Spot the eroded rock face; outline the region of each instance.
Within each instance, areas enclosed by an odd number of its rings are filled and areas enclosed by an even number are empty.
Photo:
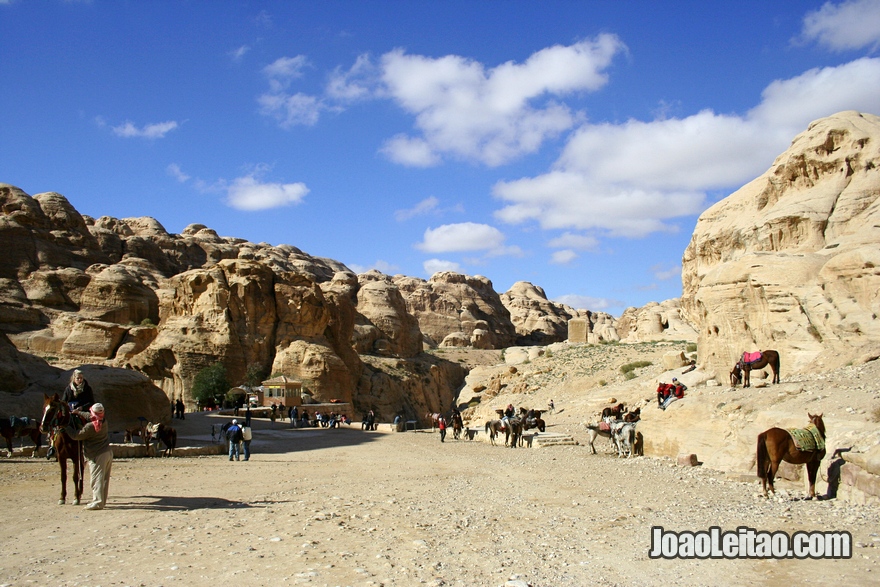
[[[698,337],[695,329],[685,319],[682,313],[679,299],[670,299],[661,303],[651,302],[640,308],[627,308],[616,323],[616,329],[621,338],[622,342],[631,343],[670,340],[696,342]]]
[[[436,346],[452,333],[460,333],[473,340],[475,330],[486,330],[476,336],[482,348],[504,348],[513,344],[517,336],[508,311],[504,306],[499,295],[493,290],[491,281],[481,276],[468,276],[452,272],[438,272],[427,281],[412,277],[396,276],[392,279],[404,297],[408,311],[417,318],[422,332],[429,346]],[[455,341],[461,338],[456,334]]]
[[[844,364],[860,354],[859,349],[880,340],[880,198],[880,116],[847,111],[813,122],[773,164],[767,172],[701,214],[691,241],[684,254],[682,310],[688,321],[696,325],[699,333],[698,364],[715,372],[720,380],[726,380],[729,369],[743,350],[777,349],[782,355],[782,377],[793,371],[830,368]]]
[[[568,320],[578,316],[578,311],[565,305],[548,300],[543,289],[528,282],[522,281],[515,283],[509,290],[500,296],[501,302],[508,311],[517,333],[516,345],[542,344],[565,341],[568,336]]]

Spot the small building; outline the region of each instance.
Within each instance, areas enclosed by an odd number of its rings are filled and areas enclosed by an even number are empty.
[[[285,407],[301,406],[303,402],[302,397],[302,382],[282,375],[262,382],[261,387],[257,390],[256,397],[256,402],[257,406],[270,406],[274,404],[278,404]]]

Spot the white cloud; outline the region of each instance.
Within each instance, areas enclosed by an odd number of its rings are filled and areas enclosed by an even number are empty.
[[[169,132],[176,129],[179,125],[177,121],[169,121],[158,123],[147,124],[140,128],[136,127],[133,122],[127,121],[121,125],[112,127],[112,131],[118,136],[128,138],[141,138],[154,139],[163,138]]]
[[[281,57],[263,68],[263,73],[274,83],[285,86],[290,83],[290,81],[303,75],[302,70],[309,65],[308,59],[303,55],[299,55],[294,57]]]
[[[585,124],[574,133],[553,168],[543,175],[495,184],[493,193],[507,204],[495,213],[500,220],[513,224],[535,221],[544,229],[599,229],[620,236],[639,237],[652,233],[677,230],[668,220],[698,213],[705,208],[707,190],[734,189],[764,172],[797,134],[804,131],[811,121],[843,110],[880,111],[880,59],[865,58],[836,67],[810,70],[794,78],[775,81],[767,86],[758,105],[743,116],[723,115],[706,110],[684,118],[645,122],[632,120],[619,124]]]
[[[178,164],[174,163],[169,164],[166,170],[169,175],[175,178],[178,182],[183,183],[187,182],[191,177],[183,172]]]
[[[429,167],[437,165],[441,162],[441,159],[428,142],[417,138],[411,138],[401,134],[394,137],[388,140],[381,149],[381,152],[387,156],[393,162],[404,165],[414,167]]]
[[[880,0],[850,0],[837,5],[827,1],[820,9],[808,13],[804,18],[801,36],[804,40],[815,41],[834,51],[852,50],[867,47],[875,49],[880,45]]]
[[[403,209],[395,211],[394,216],[397,221],[404,221],[419,216],[430,213],[437,210],[439,204],[439,200],[436,197],[432,196],[423,200],[410,209]]]
[[[316,97],[300,93],[291,95],[283,93],[267,93],[258,98],[261,113],[275,118],[283,128],[289,128],[295,125],[302,125],[311,126],[317,123],[320,113],[325,107]]]
[[[440,226],[435,229],[427,229],[424,234],[423,242],[417,245],[418,249],[429,253],[444,252],[458,252],[483,250],[491,252],[505,249],[504,245],[505,237],[501,231],[489,225],[467,222],[465,223],[449,224]]]
[[[563,265],[568,264],[577,258],[578,254],[574,251],[570,249],[565,249],[553,252],[552,254],[550,263],[554,264],[559,264]]]
[[[353,271],[358,274],[364,273],[372,269],[375,269],[387,275],[392,275],[398,272],[399,266],[387,262],[382,260],[376,260],[373,264],[369,265],[352,264],[348,264],[348,267]]]
[[[326,91],[328,97],[345,102],[349,102],[374,97],[379,91],[379,72],[367,54],[359,56],[353,65],[348,71],[344,71],[340,68],[336,68],[328,81]]]
[[[664,281],[681,277],[681,266],[676,266],[669,268],[665,268],[661,265],[657,265],[650,268],[655,278],[661,281]]]
[[[599,243],[598,239],[592,236],[575,234],[567,232],[551,240],[546,244],[550,247],[557,248],[569,248],[577,250],[595,250]]]
[[[573,92],[594,91],[605,85],[608,76],[604,73],[614,56],[626,49],[616,36],[607,34],[568,46],[553,46],[534,53],[523,64],[508,62],[487,70],[482,64],[454,55],[435,58],[407,54],[400,50],[391,51],[381,57],[382,79],[388,94],[405,110],[415,115],[419,137],[394,137],[382,150],[394,161],[410,165],[434,164],[445,155],[481,162],[493,166],[501,165],[523,154],[535,152],[544,141],[570,128],[579,118],[568,107],[552,100]],[[419,157],[405,156],[416,147]]]
[[[310,190],[302,182],[285,184],[275,183],[261,183],[254,173],[246,176],[237,178],[227,186],[227,202],[231,207],[241,210],[251,211],[262,210],[300,203]]]
[[[611,307],[619,307],[623,305],[621,301],[605,298],[600,298],[574,294],[567,294],[553,298],[553,301],[567,305],[575,309],[595,311],[603,311]]]
[[[234,62],[240,62],[243,58],[251,49],[248,45],[243,45],[227,53],[231,58]]]
[[[436,273],[446,271],[461,273],[461,269],[458,263],[450,261],[438,259],[430,259],[423,262],[423,268],[426,275],[431,276]]]

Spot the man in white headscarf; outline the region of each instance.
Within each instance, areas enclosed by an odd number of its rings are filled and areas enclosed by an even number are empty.
[[[113,456],[109,440],[108,427],[105,421],[104,406],[99,403],[94,403],[89,410],[90,420],[78,432],[72,425],[67,427],[67,434],[74,440],[82,441],[84,455],[89,463],[92,494],[92,500],[84,509],[91,510],[99,510],[104,508],[107,500]]]

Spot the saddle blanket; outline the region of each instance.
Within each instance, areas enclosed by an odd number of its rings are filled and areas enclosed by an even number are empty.
[[[797,449],[801,451],[820,451],[825,449],[825,442],[815,425],[811,424],[802,430],[796,428],[787,430],[791,436]]]
[[[609,432],[611,429],[611,425],[606,422],[603,421],[599,422],[599,430],[605,432]]]
[[[754,363],[758,361],[762,358],[762,352],[744,352],[743,355],[743,362],[747,364]]]

